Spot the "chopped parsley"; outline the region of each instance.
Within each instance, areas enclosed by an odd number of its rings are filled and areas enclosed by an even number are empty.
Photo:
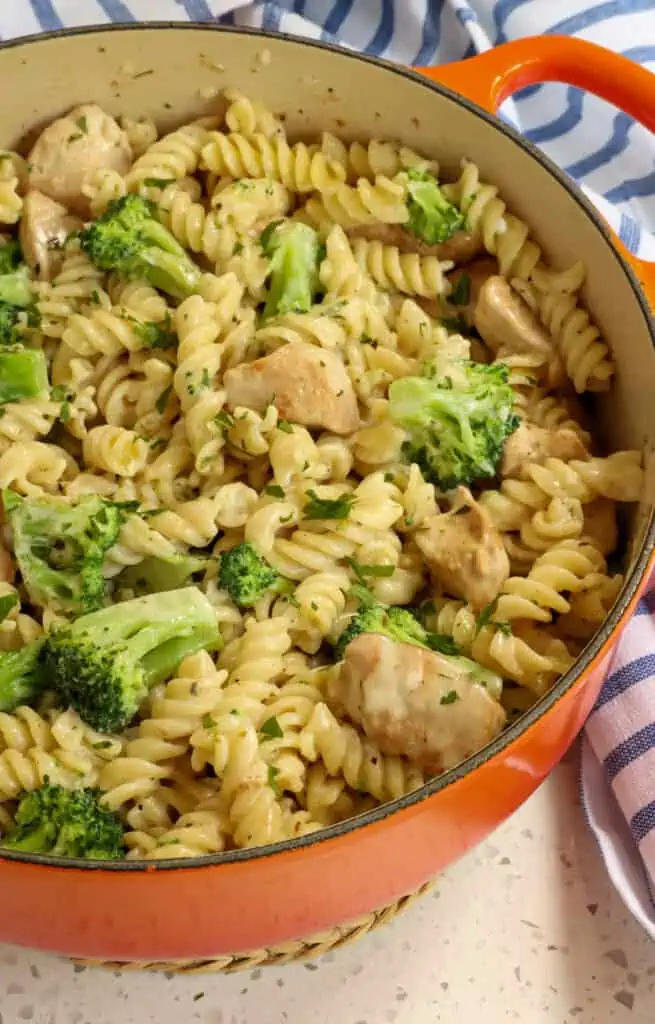
[[[156,401],[155,406],[157,413],[163,414],[165,410],[172,392],[172,385],[169,385],[159,396]]]
[[[280,419],[277,424],[277,428],[282,431],[286,433],[293,433],[293,425],[288,421],[284,419]]]
[[[460,699],[459,695],[456,690],[452,690],[440,698],[440,705],[448,705],[452,704],[456,702]]]
[[[174,184],[176,180],[175,178],[165,178],[150,177],[143,179],[143,186],[164,189],[169,185]]]
[[[12,610],[19,604],[17,594],[8,594],[0,597],[0,622],[4,621]]]
[[[471,290],[471,278],[469,274],[465,273],[461,273],[448,298],[449,302],[454,305],[459,306],[465,305],[469,302]]]
[[[202,719],[202,726],[207,729],[213,728],[217,724],[213,718],[210,714],[205,714]]]
[[[285,498],[285,493],[282,487],[275,484],[271,484],[266,486],[264,490],[266,494],[272,497],[283,499]]]
[[[221,428],[224,432],[234,425],[234,416],[226,410],[224,408],[218,412],[214,418],[216,425]]]
[[[310,490],[305,493],[310,499],[305,506],[303,514],[304,518],[312,520],[319,519],[339,520],[346,519],[356,498],[353,493],[345,492],[337,499],[324,499],[319,497],[314,490]]]
[[[259,730],[261,735],[270,738],[282,738],[284,734],[282,729],[279,724],[278,719],[274,716],[272,716],[263,723]]]
[[[346,557],[345,561],[353,571],[362,584],[366,585],[366,580],[370,578],[390,578],[394,573],[395,567],[391,565],[369,565],[358,563],[354,558]]]
[[[277,796],[281,796],[282,794],[281,789],[277,781],[277,777],[279,774],[279,770],[276,766],[268,765],[268,784]]]
[[[86,116],[83,115],[76,119],[75,124],[79,129],[82,134],[87,134],[88,130],[88,125]]]
[[[496,598],[482,609],[476,619],[475,625],[476,629],[475,636],[479,634],[482,629],[488,626],[494,626],[505,635],[512,636],[512,629],[509,622],[498,621],[493,619],[494,614],[498,603],[498,598]]]

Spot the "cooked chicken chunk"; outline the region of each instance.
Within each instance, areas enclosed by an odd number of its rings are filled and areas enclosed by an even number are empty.
[[[35,189],[31,189],[25,197],[19,231],[21,247],[26,261],[43,280],[51,280],[58,271],[63,259],[60,246],[71,232],[79,229],[82,225],[82,221],[69,213],[62,205]]]
[[[386,245],[397,247],[404,253],[415,253],[425,256],[435,256],[442,260],[451,260],[457,264],[467,263],[482,251],[483,246],[480,237],[464,231],[456,231],[451,238],[444,242],[432,245],[424,242],[401,225],[395,224],[374,224],[372,225],[359,225],[346,230],[346,234],[354,238],[363,238],[370,241],[379,241]]]
[[[413,645],[396,643],[378,634],[361,634],[347,646],[341,673],[331,682],[329,696],[337,705],[342,705],[349,716],[385,754],[406,756],[428,773],[438,773],[455,765],[482,747],[501,731],[505,723],[505,712],[496,699],[500,694],[501,680],[467,659],[449,658]]]
[[[228,403],[232,407],[242,405],[262,412],[273,401],[281,417],[305,426],[325,429],[338,434],[348,434],[357,429],[360,423],[355,393],[342,360],[337,354],[303,342],[285,344],[270,355],[227,371],[224,380]]]
[[[82,193],[82,185],[87,175],[98,169],[116,170],[120,175],[126,173],[132,163],[132,153],[127,137],[114,118],[93,103],[74,108],[66,115],[51,122],[39,136],[28,157],[30,187],[37,189],[81,216],[89,217],[89,199]]]
[[[585,540],[589,540],[605,557],[615,551],[618,545],[618,527],[616,513],[616,502],[606,498],[599,498],[583,507],[584,515],[583,536]]]
[[[529,463],[542,463],[548,458],[555,457],[567,461],[573,459],[587,459],[589,454],[579,434],[570,428],[563,427],[552,430],[523,421],[505,443],[501,471],[502,477],[517,477],[521,475],[523,467]]]
[[[426,522],[426,528],[416,532],[415,540],[425,559],[433,579],[446,593],[464,599],[476,608],[481,609],[496,597],[510,572],[509,562],[501,536],[486,510],[477,503],[466,489],[460,488],[460,504],[451,511],[430,517]]]
[[[562,383],[565,378],[562,363],[553,341],[546,329],[540,324],[527,304],[511,287],[502,276],[492,276],[487,279],[480,289],[473,319],[474,324],[488,348],[501,357],[505,355],[520,354],[535,358],[534,374],[536,378],[546,380],[552,386]]]

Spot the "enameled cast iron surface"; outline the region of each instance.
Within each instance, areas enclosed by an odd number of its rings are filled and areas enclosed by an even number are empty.
[[[590,710],[604,678],[616,639],[646,579],[655,541],[652,505],[654,465],[649,455],[648,498],[632,523],[626,585],[606,625],[572,670],[522,719],[476,756],[414,794],[317,834],[272,848],[233,852],[200,861],[158,862],[156,867],[133,861],[102,865],[6,854],[0,862],[0,939],[86,957],[117,959],[170,959],[209,957],[268,945],[318,932],[390,902],[417,887],[489,833],[531,793],[570,745]],[[617,251],[596,212],[556,168],[509,129],[467,101],[413,73],[325,46],[258,34],[182,24],[74,31],[10,44],[0,51],[0,78],[11,91],[12,103],[0,110],[0,137],[6,146],[28,141],[41,126],[79,102],[96,101],[113,113],[154,117],[164,129],[216,109],[216,92],[231,84],[286,115],[289,134],[313,135],[326,128],[348,138],[392,137],[438,158],[444,172],[455,174],[463,156],[480,165],[483,179],[497,184],[513,212],[526,219],[549,258],[561,268],[582,257],[589,273],[584,297],[613,349],[618,371],[611,395],[599,403],[599,414],[610,448],[655,447],[655,349],[647,304],[634,275]],[[468,62],[471,80],[476,80],[475,62]]]

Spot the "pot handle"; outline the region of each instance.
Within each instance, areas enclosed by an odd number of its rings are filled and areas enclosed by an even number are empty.
[[[530,85],[548,81],[563,82],[589,91],[626,112],[650,130],[655,132],[655,75],[624,57],[595,44],[572,37],[548,35],[513,41],[485,52],[471,59],[434,67],[418,68],[419,72],[495,114],[501,103],[515,92]],[[634,270],[651,306],[655,311],[655,264],[638,259],[627,250],[616,235],[612,232],[614,244]]]

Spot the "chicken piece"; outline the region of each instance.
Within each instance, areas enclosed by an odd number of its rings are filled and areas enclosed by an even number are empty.
[[[85,218],[90,214],[89,198],[82,193],[82,184],[87,176],[98,169],[113,170],[122,175],[128,171],[132,161],[132,152],[126,135],[115,119],[94,103],[76,107],[66,115],[51,122],[40,135],[27,158],[30,186],[59,202],[75,213]]]
[[[42,280],[50,281],[56,275],[63,261],[63,254],[61,246],[70,233],[79,229],[83,222],[78,218],[68,213],[65,207],[37,190],[31,188],[24,200],[23,211],[19,229],[19,238],[26,262]]]
[[[228,404],[233,407],[241,405],[263,412],[269,404],[274,403],[281,417],[301,425],[325,429],[337,434],[348,434],[359,428],[360,422],[356,397],[345,367],[339,355],[304,342],[285,344],[270,355],[227,371],[223,377]]]
[[[606,498],[599,498],[583,506],[584,516],[583,539],[589,541],[605,556],[612,554],[618,546],[618,528],[616,512],[617,508],[616,502]]]
[[[380,634],[360,634],[347,646],[341,672],[329,683],[329,697],[337,706],[342,705],[347,714],[386,755],[404,755],[428,773],[436,774],[454,766],[481,748],[501,731],[506,721],[505,713],[498,701],[502,685],[499,677],[465,658],[452,658],[409,644],[396,643]]]
[[[510,573],[509,560],[499,532],[485,508],[479,505],[465,488],[459,488],[459,503],[449,512],[433,516],[426,520],[426,527],[416,533],[415,540],[426,561],[434,582],[448,594],[464,599],[477,609],[481,609],[494,600]]]
[[[0,581],[8,583],[13,583],[15,576],[15,567],[11,555],[4,546],[0,543]]]
[[[457,264],[467,263],[483,250],[482,242],[479,236],[463,231],[455,232],[452,237],[444,242],[432,245],[426,243],[399,224],[374,224],[370,225],[360,225],[346,229],[346,234],[354,238],[363,238],[370,241],[380,241],[385,245],[397,247],[404,253],[416,253],[422,256],[434,256],[443,261],[449,260]]]
[[[495,275],[488,278],[480,288],[473,319],[474,324],[489,348],[496,353],[500,350],[540,356],[545,360],[553,356],[553,341],[544,327],[538,322],[529,306],[511,287],[503,276]]]
[[[519,477],[525,465],[532,463],[542,463],[548,458],[554,457],[567,461],[574,459],[583,460],[589,458],[589,454],[578,432],[566,427],[561,427],[554,430],[538,426],[524,420],[516,430],[505,442],[501,471],[501,477]]]

